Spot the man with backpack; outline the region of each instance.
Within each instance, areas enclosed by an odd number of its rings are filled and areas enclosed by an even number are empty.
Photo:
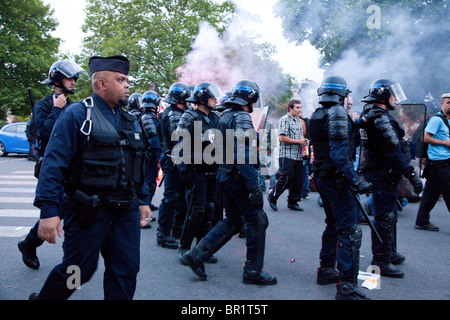
[[[450,93],[444,93],[441,98],[441,111],[432,117],[430,119],[425,129],[424,138],[424,143],[428,144],[427,154],[428,158],[423,175],[426,179],[424,190],[416,219],[415,226],[416,229],[431,231],[439,231],[438,227],[430,223],[430,214],[441,194],[450,212],[450,140],[449,136],[450,128],[449,122],[450,116]]]

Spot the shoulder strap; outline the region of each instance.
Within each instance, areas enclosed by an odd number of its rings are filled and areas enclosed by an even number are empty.
[[[436,116],[442,119],[444,123],[449,129],[450,132],[450,125],[448,119],[440,112],[435,115]]]
[[[82,100],[82,104],[86,107],[87,111],[86,119],[84,120],[80,129],[80,130],[84,135],[89,136],[91,132],[92,128],[91,112],[94,105],[93,98],[89,97]]]

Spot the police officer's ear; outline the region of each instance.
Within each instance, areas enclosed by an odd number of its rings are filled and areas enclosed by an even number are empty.
[[[96,90],[102,91],[106,91],[107,85],[107,81],[105,77],[104,76],[104,72],[100,71],[99,72],[95,72],[92,77],[92,83],[94,91],[98,91]]]

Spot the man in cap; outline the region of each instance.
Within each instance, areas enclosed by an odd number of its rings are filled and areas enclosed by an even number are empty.
[[[145,174],[139,170],[142,166],[144,154],[140,131],[134,117],[124,109],[129,95],[129,86],[128,82],[129,62],[123,55],[111,57],[92,57],[89,62],[92,78],[93,95],[70,106],[57,120],[52,132],[43,161],[34,204],[41,210],[38,234],[40,238],[51,243],[56,243],[56,235],[62,236],[61,220],[58,214],[61,197],[65,232],[63,261],[52,270],[40,292],[31,294],[30,299],[67,299],[82,284],[88,281],[96,269],[100,251],[105,261],[104,287],[104,299],[133,299],[139,267],[140,225],[146,224],[145,218],[150,216],[151,212],[148,206],[139,208],[138,202],[143,203],[137,196]]]
[[[426,179],[424,190],[416,219],[415,228],[420,230],[439,231],[439,228],[430,222],[430,214],[441,194],[446,204],[448,210],[450,211],[450,139],[449,135],[450,129],[449,121],[450,117],[450,93],[446,93],[441,96],[441,111],[432,117],[429,121],[425,129],[424,142],[428,144],[427,153],[428,157],[426,166],[424,170],[424,176]]]
[[[89,74],[78,65],[72,61],[68,60],[61,60],[56,62],[50,67],[47,78],[41,84],[54,86],[53,93],[38,101],[33,107],[33,120],[35,124],[38,146],[38,155],[37,162],[35,166],[35,176],[38,178],[42,159],[54,125],[56,120],[64,109],[73,102],[67,96],[75,93],[75,85],[79,77],[86,82],[89,78]],[[18,243],[18,247],[22,254],[22,259],[25,265],[33,269],[37,269],[41,266],[36,253],[36,249],[43,244],[43,240],[40,239],[37,234],[39,223],[38,221],[24,239]]]

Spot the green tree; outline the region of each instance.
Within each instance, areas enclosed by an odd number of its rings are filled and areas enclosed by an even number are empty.
[[[45,79],[49,68],[55,61],[61,39],[51,36],[51,32],[55,30],[58,22],[52,17],[53,11],[49,5],[44,5],[42,0],[1,0],[0,5],[0,42],[2,46],[0,53],[0,118],[4,118],[8,107],[13,114],[25,116],[31,112],[26,88],[31,87],[36,98],[48,95],[48,87],[41,85],[39,82]]]
[[[108,55],[123,54],[130,59],[131,67],[130,74],[137,79],[135,90],[141,92],[149,89],[149,83],[157,82],[163,94],[177,78],[175,69],[185,63],[185,58],[191,49],[190,45],[199,31],[200,23],[206,21],[220,32],[224,30],[231,18],[235,8],[230,1],[226,1],[221,4],[211,0],[125,0],[121,1],[111,0],[87,0],[86,12],[87,16],[82,30],[88,34],[83,42],[84,48],[81,58],[87,68],[88,57],[95,55]],[[88,90],[82,84],[80,92]]]
[[[331,69],[348,56],[349,52],[353,52],[352,58],[353,62],[346,67],[356,73],[372,72],[374,74],[383,72],[395,75],[408,90],[407,95],[417,101],[430,91],[436,96],[448,90],[448,74],[450,70],[450,59],[448,53],[450,49],[450,21],[448,17],[448,0],[311,0],[307,1],[289,0],[279,0],[275,7],[275,14],[281,18],[284,34],[289,40],[300,44],[307,40],[321,53],[321,66],[327,69]],[[359,60],[366,69],[356,70],[355,66]],[[378,26],[373,22],[379,22]]]

